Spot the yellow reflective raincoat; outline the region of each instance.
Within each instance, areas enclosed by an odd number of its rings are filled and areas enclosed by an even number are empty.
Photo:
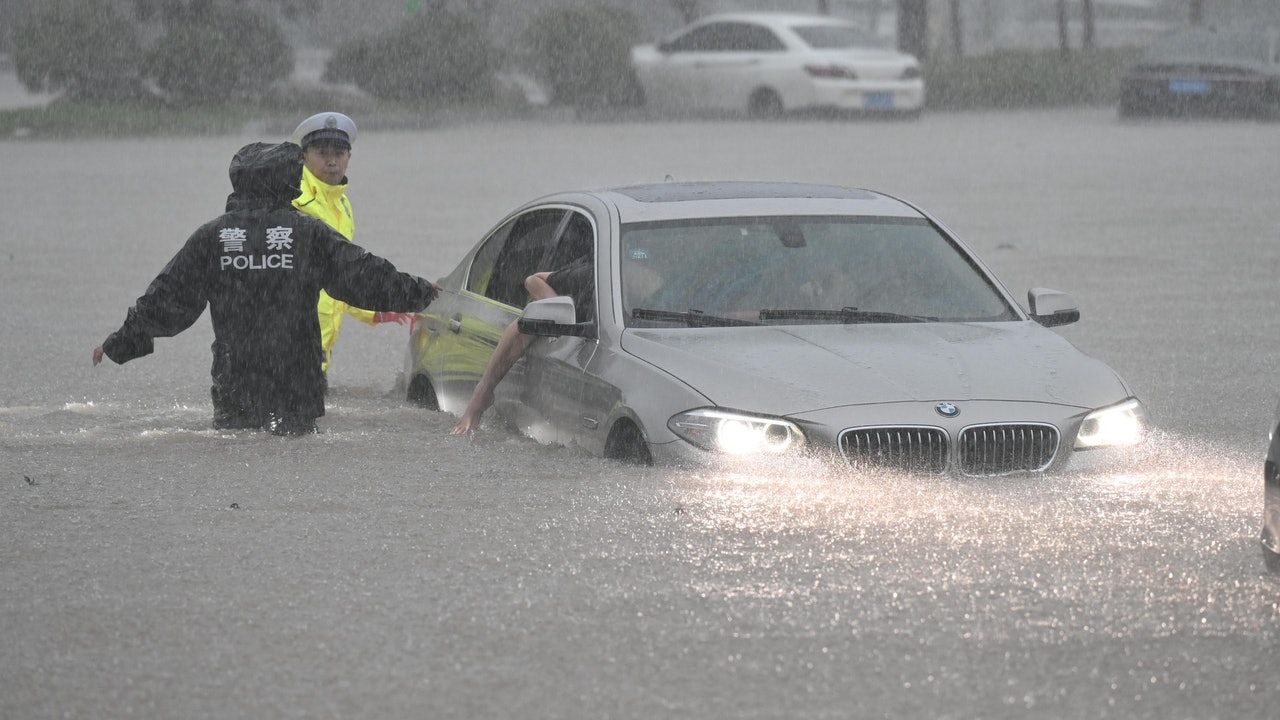
[[[354,235],[354,219],[350,203],[345,193],[348,184],[344,181],[341,185],[329,185],[318,178],[304,166],[301,183],[301,193],[293,202],[294,207],[327,223],[350,241]],[[324,357],[322,368],[327,372],[331,356],[331,349],[337,338],[344,314],[348,314],[370,325],[374,325],[374,312],[355,307],[334,299],[322,290],[319,297],[318,314]]]

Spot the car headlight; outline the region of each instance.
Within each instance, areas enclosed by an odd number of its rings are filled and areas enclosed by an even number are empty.
[[[702,408],[677,414],[668,421],[668,428],[681,438],[702,449],[737,455],[758,454],[776,454],[794,450],[804,446],[805,438],[798,425],[784,419],[755,416],[718,409]]]
[[[1084,418],[1076,438],[1075,449],[1084,449],[1104,447],[1134,445],[1142,440],[1146,422],[1145,409],[1137,399],[1131,398],[1118,404],[1093,411]]]

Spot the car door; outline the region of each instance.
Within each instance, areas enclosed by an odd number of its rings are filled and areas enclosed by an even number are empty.
[[[649,58],[640,72],[647,76],[645,84],[646,101],[657,107],[672,109],[693,109],[704,107],[702,96],[702,86],[705,82],[702,71],[705,66],[705,56],[714,50],[713,46],[719,22],[694,28],[675,38],[658,44],[656,57]]]
[[[589,385],[585,370],[596,350],[598,341],[594,331],[584,336],[561,336],[534,340],[495,392],[495,404],[521,431],[542,442],[553,442],[568,445],[581,444],[578,439],[584,420],[591,413],[586,406],[585,388]],[[567,215],[543,264],[546,269],[559,269],[586,255],[595,267],[597,236],[596,226],[585,212],[574,210]],[[587,299],[579,304],[582,294],[571,293],[578,305],[578,322],[592,322],[596,317],[596,274],[593,270]]]
[[[522,212],[503,223],[484,240],[473,255],[460,292],[444,309],[440,341],[443,351],[436,354],[440,365],[431,371],[442,409],[457,413],[464,408],[505,328],[517,319],[528,299],[523,283],[527,276],[542,269],[541,264],[564,221],[566,210],[562,207],[541,207]]]
[[[715,34],[709,39],[711,51],[703,53],[696,65],[699,75],[698,89],[704,102],[712,109],[730,111],[747,110],[752,92],[767,82],[764,71],[772,66],[786,49],[782,41],[767,27],[747,22],[724,22],[706,26],[715,28]]]

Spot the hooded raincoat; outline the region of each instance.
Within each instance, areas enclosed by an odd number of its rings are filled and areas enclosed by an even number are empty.
[[[227,212],[197,229],[128,312],[124,324],[103,343],[105,355],[118,364],[152,353],[154,338],[174,336],[192,325],[208,305],[215,335],[212,369],[215,412],[229,408],[252,422],[235,426],[266,425],[281,417],[311,421],[324,414],[323,350],[315,306],[322,286],[343,302],[390,312],[415,312],[423,309],[435,298],[435,286],[423,279],[398,272],[391,262],[371,254],[346,239],[322,221],[297,212],[290,203],[298,195],[303,155],[298,145],[254,143],[239,150],[230,164],[233,192],[227,202]]]

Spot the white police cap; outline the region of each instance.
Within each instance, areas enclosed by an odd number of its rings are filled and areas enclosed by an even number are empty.
[[[343,144],[349,149],[354,142],[357,131],[355,123],[346,115],[335,112],[323,112],[312,116],[303,121],[295,130],[291,138],[294,143],[305,149],[310,144],[320,141],[328,141]]]

